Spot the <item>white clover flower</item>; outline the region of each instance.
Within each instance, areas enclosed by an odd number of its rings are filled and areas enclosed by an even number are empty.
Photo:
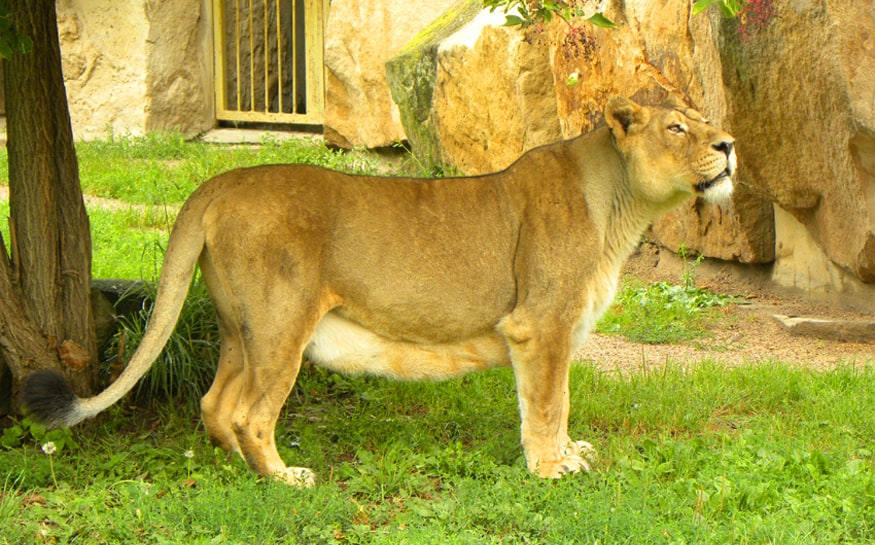
[[[49,441],[47,442],[41,446],[41,449],[45,454],[50,456],[56,452],[56,446],[53,441]]]
[[[194,457],[194,453],[193,449],[189,449],[184,452],[185,459],[186,458],[191,459]]]

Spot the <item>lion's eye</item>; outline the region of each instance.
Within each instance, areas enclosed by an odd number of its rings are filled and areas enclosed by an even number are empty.
[[[684,135],[687,131],[687,127],[682,124],[678,123],[674,123],[668,127],[668,131],[673,134],[678,135]]]

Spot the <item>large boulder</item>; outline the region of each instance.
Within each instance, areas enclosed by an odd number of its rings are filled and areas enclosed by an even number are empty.
[[[393,97],[400,107],[402,122],[415,155],[427,166],[472,175],[503,169],[530,148],[557,140],[561,137],[549,60],[549,47],[544,43],[527,41],[517,30],[503,26],[504,15],[484,10],[479,0],[469,0],[456,5],[418,35],[397,55],[387,62],[387,72]]]
[[[875,282],[875,99],[875,13],[870,2],[806,1],[774,3],[775,14],[751,28],[739,29],[740,21],[725,22],[721,46],[730,116],[748,184],[794,218],[796,222],[781,220],[789,239],[805,234],[832,262],[867,283]],[[783,240],[778,239],[779,260],[794,259]],[[821,263],[807,263],[793,269],[830,270]],[[833,273],[811,282],[831,281]],[[808,252],[803,259],[813,258]]]
[[[386,80],[385,62],[394,55],[420,31],[443,12],[454,0],[333,0],[330,7],[326,32],[324,61],[326,69],[326,104],[324,116],[324,134],[327,142],[344,147],[361,147],[378,148],[392,145],[406,138],[397,107],[392,100]]]

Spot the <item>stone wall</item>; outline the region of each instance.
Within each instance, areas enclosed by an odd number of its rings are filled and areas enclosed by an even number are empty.
[[[195,134],[213,126],[210,39],[211,33],[204,0],[145,1],[119,2],[111,0],[56,0],[63,67],[74,135],[78,140],[105,137],[108,132],[139,135],[152,130],[178,130],[185,134]]]
[[[834,264],[864,282],[875,283],[875,31],[875,14],[870,3],[815,0],[804,2],[776,2],[777,13],[764,28],[749,33],[746,39],[738,30],[738,21],[723,23],[721,47],[731,121],[750,186],[801,224],[809,237]]]
[[[659,2],[608,2],[607,15],[619,25],[612,30],[586,26],[585,33],[569,38],[566,24],[554,24],[520,42],[520,34],[481,17],[468,17],[473,22],[423,49],[420,36],[387,66],[390,77],[413,58],[420,66],[402,73],[426,74],[428,82],[415,88],[432,87],[427,103],[410,112],[402,76],[393,88],[404,120],[415,153],[419,142],[429,141],[426,155],[447,169],[475,173],[503,167],[526,148],[556,139],[550,130],[530,131],[529,127],[558,125],[564,138],[576,136],[601,124],[603,106],[610,96],[625,95],[645,103],[659,103],[671,94],[683,97],[737,137],[740,166],[733,206],[724,210],[696,201],[655,223],[652,235],[671,250],[681,246],[710,257],[756,264],[772,264],[774,281],[804,293],[875,310],[875,134],[875,13],[865,4],[833,0],[773,1],[774,12],[767,19],[724,20],[716,9],[693,17],[687,0],[663,0]],[[551,68],[545,73],[525,69],[539,64]]]

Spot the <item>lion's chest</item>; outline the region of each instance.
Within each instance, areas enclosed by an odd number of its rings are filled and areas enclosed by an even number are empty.
[[[618,285],[619,270],[615,271],[615,267],[611,267],[611,270],[602,272],[594,276],[589,283],[588,290],[584,295],[585,299],[584,309],[573,330],[572,343],[572,354],[581,349],[587,340],[590,333],[598,321],[614,300]]]

